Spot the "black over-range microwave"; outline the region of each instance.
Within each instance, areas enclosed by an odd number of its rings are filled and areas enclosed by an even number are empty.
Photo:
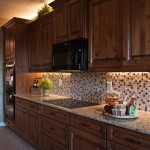
[[[54,44],[52,48],[52,60],[53,58],[52,69],[54,70],[58,70],[56,71],[63,70],[61,71],[66,70],[87,70],[88,68],[88,40],[85,38],[81,38],[79,39],[73,40],[57,44]]]

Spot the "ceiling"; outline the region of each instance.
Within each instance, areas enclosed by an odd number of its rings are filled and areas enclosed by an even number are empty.
[[[37,12],[41,7],[44,3],[45,2],[49,4],[50,3],[55,0],[0,0],[0,26],[1,26],[9,20],[14,17],[17,17],[27,19],[31,19],[35,17],[36,17]]]

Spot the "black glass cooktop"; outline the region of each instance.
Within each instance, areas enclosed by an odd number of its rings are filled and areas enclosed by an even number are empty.
[[[63,99],[49,100],[44,100],[43,102],[49,103],[52,104],[63,107],[71,109],[76,108],[84,107],[97,105],[99,104],[85,101],[79,100],[69,98],[65,98]]]

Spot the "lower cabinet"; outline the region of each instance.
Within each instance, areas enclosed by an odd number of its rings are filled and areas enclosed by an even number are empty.
[[[43,150],[68,150],[68,127],[69,113],[68,113],[64,111],[46,106],[41,106],[40,109],[40,145],[40,149]]]
[[[118,149],[125,150],[150,150],[150,136],[146,135],[136,132],[126,129],[125,129],[118,127],[110,125],[107,125],[107,137],[108,143],[107,141],[108,150],[120,150]]]
[[[101,138],[88,133],[78,129],[71,127],[69,129],[69,150],[105,150],[106,141],[105,140]]]
[[[119,144],[117,144],[113,142],[107,141],[107,150],[134,150],[129,148],[128,148]]]
[[[18,106],[16,106],[15,114],[16,120],[15,118],[16,122],[15,120],[16,124],[16,130],[20,133],[21,133],[22,136],[27,136],[27,131],[28,117],[28,112],[25,108]]]
[[[31,102],[20,98],[16,98],[16,109],[15,113],[16,115],[15,130],[23,137],[27,140],[33,145],[39,149],[44,150],[150,150],[150,136],[122,128],[107,124],[91,119],[81,116],[69,113],[61,110]]]
[[[41,134],[40,143],[41,148],[39,149],[44,150],[68,150],[68,148],[60,144],[54,140],[43,134]]]
[[[33,103],[31,102],[32,103],[22,100],[24,99],[16,99],[16,103],[20,104],[21,105],[16,105],[15,113],[16,115],[16,130],[20,135],[26,139],[32,144],[36,147],[39,147],[39,114],[35,111],[37,111],[36,109],[38,108],[38,104]],[[24,105],[21,104],[23,103]]]

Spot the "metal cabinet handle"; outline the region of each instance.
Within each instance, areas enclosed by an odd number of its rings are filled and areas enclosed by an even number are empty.
[[[90,125],[85,123],[81,123],[82,126],[86,127],[90,127]]]
[[[131,143],[140,145],[141,143],[141,142],[128,138],[125,139]]]
[[[54,112],[50,112],[51,115],[55,115],[55,113]]]
[[[52,131],[55,131],[55,129],[53,128],[48,128]]]

